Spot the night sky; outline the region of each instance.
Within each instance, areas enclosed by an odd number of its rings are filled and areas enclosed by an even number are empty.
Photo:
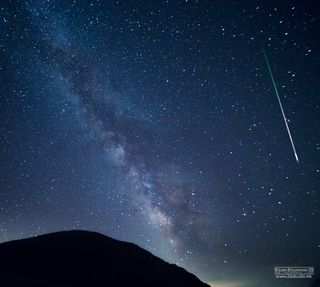
[[[0,242],[61,230],[80,229],[97,231],[115,238],[135,243],[167,261],[178,264],[197,275],[200,279],[218,287],[259,286],[309,286],[307,279],[274,279],[273,266],[315,266],[315,275],[319,277],[320,239],[319,191],[320,183],[320,72],[320,5],[315,1],[210,1],[202,0],[166,1],[71,1],[57,0],[13,1],[5,0],[0,3],[0,138]],[[267,54],[299,158],[296,162],[283,118],[262,51],[263,46]]]

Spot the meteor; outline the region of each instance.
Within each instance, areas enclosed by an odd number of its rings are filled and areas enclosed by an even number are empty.
[[[298,155],[296,151],[294,143],[290,130],[287,118],[286,117],[279,94],[276,83],[274,79],[274,78],[270,64],[268,59],[267,54],[264,48],[261,43],[261,45],[262,49],[267,67],[270,75],[274,90],[276,94],[281,111],[284,122],[286,127],[291,144],[296,161],[299,163],[299,160]]]

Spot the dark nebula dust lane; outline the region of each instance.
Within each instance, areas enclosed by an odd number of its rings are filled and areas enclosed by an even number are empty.
[[[61,230],[80,229],[97,231],[117,239],[133,242],[167,261],[182,266],[213,286],[309,286],[309,280],[287,282],[275,280],[273,266],[315,266],[316,273],[320,266],[316,256],[320,251],[319,211],[320,162],[319,111],[319,11],[315,2],[231,1],[99,1],[23,0],[0,2],[0,98],[1,102],[0,181],[0,242]],[[265,59],[259,42],[269,55]],[[291,145],[296,158],[294,162]]]

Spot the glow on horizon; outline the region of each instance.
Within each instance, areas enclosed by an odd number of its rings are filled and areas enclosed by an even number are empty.
[[[214,281],[214,282],[212,281],[208,283],[211,287],[240,287],[245,286],[245,282],[237,281],[233,281],[235,280],[231,281],[224,280],[222,281]]]

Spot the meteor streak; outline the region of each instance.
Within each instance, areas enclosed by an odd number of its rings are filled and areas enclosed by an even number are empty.
[[[280,107],[283,118],[288,134],[292,147],[295,158],[297,162],[298,163],[299,163],[299,159],[297,154],[293,140],[288,123],[282,104],[277,87],[271,68],[266,52],[264,48],[261,43],[261,45],[262,49],[266,63],[268,69],[272,82]]]

